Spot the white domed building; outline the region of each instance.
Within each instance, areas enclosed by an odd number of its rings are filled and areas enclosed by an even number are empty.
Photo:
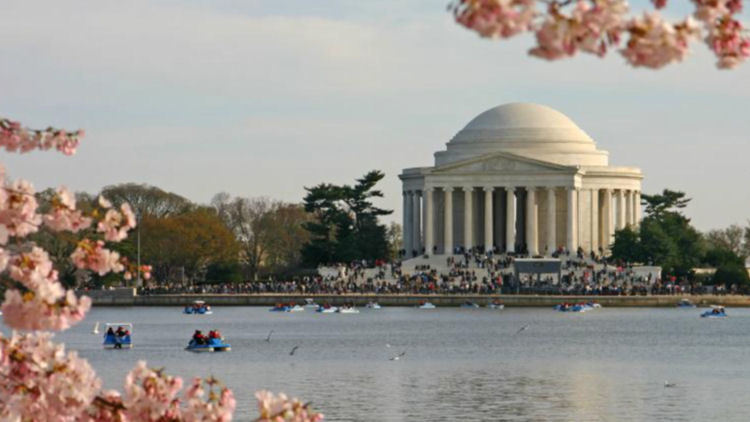
[[[640,195],[643,176],[639,168],[609,166],[608,152],[597,149],[594,141],[567,116],[547,106],[527,103],[512,103],[489,109],[473,119],[446,144],[446,150],[434,153],[435,165],[431,167],[406,168],[399,177],[403,184],[403,211],[404,247],[408,257],[424,254],[448,254],[462,247],[494,248],[502,252],[528,251],[532,255],[549,255],[559,248],[575,251],[580,247],[585,251],[606,252],[613,239],[614,230],[630,225],[636,225],[640,219]]]

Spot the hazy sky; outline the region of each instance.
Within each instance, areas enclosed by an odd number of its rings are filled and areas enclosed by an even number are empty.
[[[603,60],[584,56],[551,64],[526,55],[534,39],[528,34],[503,43],[484,40],[454,24],[446,8],[447,0],[337,1],[225,1],[3,0],[0,6],[0,77],[4,81],[0,96],[0,114],[34,126],[53,125],[72,129],[84,128],[88,133],[77,155],[69,159],[53,152],[16,156],[3,160],[11,176],[29,179],[39,188],[64,184],[76,190],[95,192],[105,185],[131,181],[151,184],[204,203],[217,192],[300,201],[305,187],[324,182],[348,183],[371,168],[386,171],[384,206],[395,209],[394,219],[400,222],[401,190],[397,175],[402,168],[433,164],[433,154],[473,117],[488,108],[508,102],[524,101],[546,104],[568,115],[610,154],[610,163],[642,167],[646,194],[668,188],[686,191],[693,200],[686,212],[701,230],[746,222],[750,215],[750,63],[735,71],[718,71],[704,44],[696,44],[688,61],[659,71],[628,68],[615,52]]]

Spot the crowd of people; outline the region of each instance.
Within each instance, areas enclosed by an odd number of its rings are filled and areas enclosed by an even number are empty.
[[[459,254],[447,256],[442,263],[436,257],[404,268],[401,261],[368,263],[363,261],[327,266],[316,275],[309,275],[286,280],[265,280],[237,283],[209,284],[192,284],[170,283],[144,287],[139,290],[140,295],[192,293],[197,294],[445,294],[538,294],[561,295],[639,295],[704,293],[703,287],[673,277],[663,280],[658,271],[645,272],[627,264],[613,264],[594,253],[584,254],[582,250],[574,252],[561,249],[551,254],[560,260],[560,273],[540,274],[514,274],[514,264],[516,259],[529,257],[523,254],[507,254],[494,251],[466,250]],[[717,288],[714,293],[730,293],[733,289]]]

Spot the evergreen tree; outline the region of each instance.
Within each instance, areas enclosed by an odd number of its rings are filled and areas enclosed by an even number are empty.
[[[388,258],[388,244],[386,227],[378,222],[379,216],[390,215],[392,211],[379,208],[372,203],[373,198],[383,197],[382,191],[374,189],[376,184],[385,177],[384,173],[373,169],[358,180],[354,186],[345,185],[341,186],[323,183],[311,188],[306,188],[307,194],[304,199],[305,211],[314,215],[314,219],[303,226],[310,234],[310,241],[302,248],[303,261],[308,265],[313,266],[323,263],[348,262],[357,259],[374,260]]]

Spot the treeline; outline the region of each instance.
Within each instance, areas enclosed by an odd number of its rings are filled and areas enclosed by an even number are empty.
[[[137,259],[140,238],[140,262],[151,265],[154,282],[221,283],[285,278],[314,269],[321,263],[346,262],[357,259],[375,260],[395,257],[400,247],[400,229],[399,225],[383,226],[377,218],[392,213],[373,206],[370,200],[383,194],[373,188],[384,176],[379,172],[369,172],[353,186],[324,184],[309,188],[303,203],[288,203],[267,198],[252,198],[234,197],[226,193],[217,193],[209,204],[197,204],[184,197],[153,186],[130,183],[108,186],[95,195],[81,192],[76,194],[78,205],[82,209],[92,208],[100,194],[118,206],[125,201],[130,204],[138,219],[138,227],[121,243],[114,245],[114,249],[134,263]],[[122,280],[118,274],[101,277],[89,272],[77,271],[68,258],[82,235],[41,231],[34,235],[34,240],[51,253],[60,266],[60,277],[66,285],[98,285]],[[38,193],[38,200],[42,209],[49,206],[55,192],[51,189]]]
[[[643,195],[642,200],[646,206],[645,215],[636,231],[629,227],[615,232],[615,240],[612,250],[612,258],[628,262],[637,262],[661,266],[663,275],[709,284],[746,285],[750,283],[744,262],[750,257],[750,225],[744,228],[734,224],[728,228],[701,233],[691,225],[690,220],[681,211],[691,200],[682,192],[665,189],[661,194]],[[695,274],[695,268],[716,268],[715,274]]]

